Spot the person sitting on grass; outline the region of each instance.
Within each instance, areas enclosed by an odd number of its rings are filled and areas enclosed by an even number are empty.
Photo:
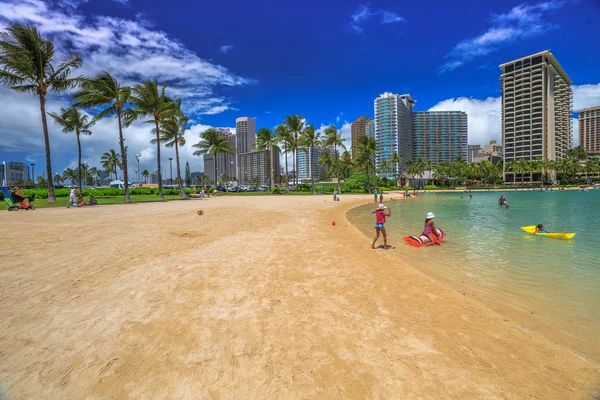
[[[94,196],[92,195],[90,195],[88,204],[89,206],[93,206],[98,205],[98,203]]]
[[[548,233],[545,229],[543,224],[539,224],[536,226],[536,230],[535,233]]]
[[[86,203],[84,201],[83,196],[80,195],[77,199],[77,204],[76,202],[77,207],[82,207],[86,205]]]

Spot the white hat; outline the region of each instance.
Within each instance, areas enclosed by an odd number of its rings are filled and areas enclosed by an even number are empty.
[[[386,208],[388,207],[383,204],[380,204],[378,208],[380,210],[388,209]]]
[[[431,219],[435,217],[435,216],[432,212],[428,212],[426,217],[427,219]]]

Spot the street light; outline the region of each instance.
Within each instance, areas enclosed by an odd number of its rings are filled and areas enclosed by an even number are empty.
[[[31,165],[30,163],[32,170],[32,177],[31,179],[34,185],[35,185],[35,178],[34,169],[35,165],[33,162]]]
[[[173,183],[172,174],[172,162],[173,158],[169,158],[170,166],[170,185],[174,184]]]
[[[230,172],[230,180],[233,181],[234,167],[234,162],[232,161],[230,161],[230,167],[231,165]]]
[[[138,166],[137,173],[138,183],[138,187],[141,187],[140,173],[139,160],[140,154],[136,154],[135,156],[137,161]]]

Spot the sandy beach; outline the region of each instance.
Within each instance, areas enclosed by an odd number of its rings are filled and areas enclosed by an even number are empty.
[[[351,208],[372,200],[372,196],[345,195],[335,204],[329,196],[224,197],[211,199],[73,209],[46,209],[29,212],[1,213],[0,320],[0,398],[15,399],[147,398],[200,399],[264,398],[285,399],[331,398],[536,399],[584,399],[600,397],[598,365],[494,312],[472,298],[439,283],[387,254],[402,249],[401,238],[391,238],[392,250],[370,250],[370,240],[346,220],[345,213]]]

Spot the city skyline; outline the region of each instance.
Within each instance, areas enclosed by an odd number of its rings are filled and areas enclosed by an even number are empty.
[[[304,6],[263,2],[274,16],[297,12],[315,26],[338,24],[338,30],[300,35],[277,25],[266,28],[254,23],[254,31],[227,28],[223,18],[241,19],[247,17],[244,13],[219,4],[202,5],[202,10],[213,15],[212,21],[197,33],[190,30],[186,20],[199,5],[181,2],[166,14],[184,14],[176,25],[153,2],[129,1],[59,1],[48,3],[37,0],[0,0],[0,31],[13,21],[36,22],[42,33],[53,39],[59,50],[64,51],[70,42],[85,60],[80,74],[90,75],[101,69],[111,69],[129,84],[133,72],[144,79],[155,77],[168,82],[167,92],[183,99],[183,105],[192,120],[181,155],[182,161],[190,162],[192,170],[202,170],[202,157],[193,157],[191,145],[199,140],[199,133],[210,127],[229,128],[235,134],[235,119],[243,114],[256,119],[256,128],[273,128],[289,114],[301,114],[318,129],[334,123],[350,144],[350,124],[362,115],[372,118],[372,99],[385,92],[419,94],[415,111],[465,111],[469,118],[469,144],[482,144],[501,136],[498,66],[506,61],[549,49],[555,54],[573,81],[574,111],[600,105],[600,78],[593,67],[600,59],[596,44],[580,38],[600,36],[598,20],[600,8],[590,2],[557,1],[529,2],[510,1],[500,4],[482,5],[458,12],[455,4],[439,4],[432,12],[431,18],[447,21],[453,29],[442,31],[429,25],[427,33],[421,26],[423,5],[383,1],[374,3],[334,2],[321,9],[323,17],[308,13]],[[43,142],[36,98],[1,88],[0,99],[5,106],[0,111],[0,160],[44,164]],[[83,161],[98,167],[100,155],[111,148],[119,150],[113,120],[102,120],[93,129],[93,135],[82,140]],[[125,129],[124,134],[131,153],[140,153],[140,169],[155,169],[155,146],[150,145],[151,133],[147,125],[139,123]],[[54,170],[61,171],[76,164],[75,140],[49,120]],[[70,103],[69,97],[50,96],[46,109],[53,112]],[[402,51],[378,61],[376,55],[388,48],[395,49],[401,42]],[[408,31],[417,34],[409,41],[398,41]],[[297,48],[287,52],[283,46],[291,39]],[[173,155],[172,150],[164,149],[163,162]],[[574,139],[578,141],[578,126],[575,118]],[[267,52],[266,57],[252,57],[258,52]],[[130,173],[133,177],[134,164],[130,156]],[[365,55],[362,59],[351,56],[358,52]],[[115,38],[116,26],[124,27]],[[187,73],[177,65],[188,65]],[[144,43],[150,52],[135,44]],[[257,22],[266,17],[256,15]]]

